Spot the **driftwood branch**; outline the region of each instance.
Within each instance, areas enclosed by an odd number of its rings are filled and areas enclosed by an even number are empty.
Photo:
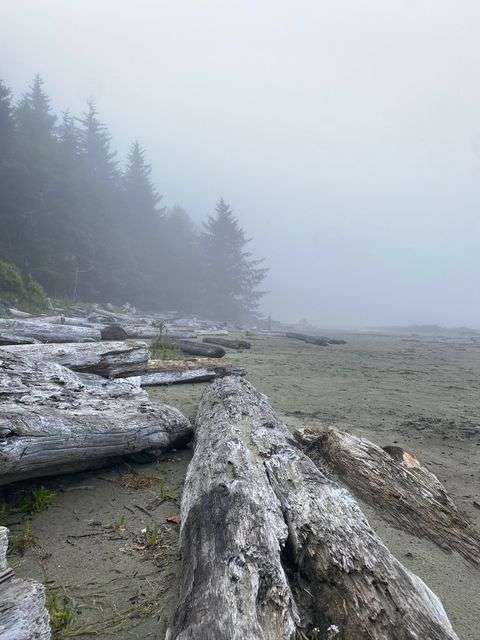
[[[407,571],[390,553],[371,529],[353,498],[323,473],[300,451],[286,427],[276,416],[266,398],[245,381],[229,377],[214,382],[205,393],[199,407],[195,430],[195,452],[188,471],[182,501],[181,545],[183,568],[179,599],[171,630],[171,640],[201,638],[278,640],[299,637],[340,638],[344,640],[454,640],[456,636],[438,599],[421,580]]]
[[[480,535],[458,509],[436,476],[425,467],[411,454],[398,447],[380,447],[366,439],[334,429],[319,432],[312,429],[305,429],[298,432],[298,438],[307,454],[322,466],[326,462],[330,469],[360,498],[375,508],[381,516],[390,523],[418,537],[427,538],[446,551],[456,551],[472,564],[480,566]]]
[[[0,640],[49,640],[51,636],[44,586],[34,581],[17,578],[14,571],[7,567],[6,555],[8,544],[8,529],[0,526]]]
[[[150,404],[147,394],[136,385],[126,380],[107,381],[97,376],[79,374],[52,362],[34,362],[3,351],[0,357],[0,485],[26,478],[62,473],[101,466],[120,456],[145,451],[154,455],[173,447],[182,446],[191,436],[189,421],[177,410],[165,404]]]

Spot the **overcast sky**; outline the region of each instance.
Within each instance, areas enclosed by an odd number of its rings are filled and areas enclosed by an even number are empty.
[[[324,326],[356,326],[418,322],[480,325],[480,2],[474,0],[47,0],[0,0],[0,74],[18,95],[37,71],[42,75],[55,106],[80,112],[87,98],[93,95],[122,155],[134,136],[147,148],[165,205],[182,204],[197,221],[211,211],[219,195],[230,202],[253,241],[252,246],[270,269],[263,310],[283,319],[305,318]]]

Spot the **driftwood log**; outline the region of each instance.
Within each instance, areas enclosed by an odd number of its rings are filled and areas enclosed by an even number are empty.
[[[229,377],[214,382],[206,391],[199,406],[195,429],[195,452],[188,470],[182,501],[181,549],[183,566],[179,598],[170,632],[171,640],[216,639],[292,640],[296,638],[338,638],[344,640],[452,640],[457,638],[438,599],[419,578],[408,572],[390,553],[371,529],[353,498],[318,468],[296,445],[288,429],[276,416],[266,398],[245,381]]]
[[[131,345],[121,342],[96,342],[92,343],[40,344],[30,345],[8,346],[0,347],[0,354],[7,352],[26,358],[41,361],[51,361],[79,372],[94,373],[106,377],[117,377],[131,374],[134,375],[146,369],[149,355],[147,346],[144,342]]]
[[[65,325],[45,322],[36,322],[28,320],[10,320],[0,319],[0,335],[11,334],[17,337],[26,338],[32,338],[40,342],[53,343],[80,342],[87,342],[96,341],[101,339],[100,331],[96,328]]]
[[[338,339],[334,339],[321,336],[314,336],[305,334],[290,332],[285,333],[285,337],[302,341],[306,343],[312,344],[320,346],[327,346],[330,344],[346,344],[345,340]]]
[[[220,358],[225,356],[226,352],[224,348],[220,346],[205,344],[197,342],[179,339],[175,339],[173,342],[184,354],[212,358]]]
[[[108,381],[97,376],[77,373],[52,362],[35,362],[3,351],[0,356],[0,485],[27,478],[63,473],[102,466],[119,456],[146,452],[154,456],[172,447],[180,446],[188,441],[191,434],[189,422],[178,410],[163,404],[151,404],[146,393],[136,385],[126,380]]]
[[[249,349],[251,348],[251,343],[247,341],[238,339],[229,339],[218,337],[205,337],[203,339],[203,343],[218,345],[229,348],[238,350]]]
[[[368,440],[334,429],[320,431],[306,429],[297,431],[297,436],[307,454],[322,465],[326,462],[331,470],[360,498],[375,508],[386,521],[418,537],[427,538],[446,551],[456,551],[472,564],[480,567],[480,534],[458,509],[436,476],[425,467],[411,454],[398,447],[388,447],[382,448]]]
[[[145,368],[136,377],[129,377],[129,380],[141,386],[152,386],[183,383],[198,382],[205,382],[210,381],[216,378],[223,377],[230,375],[236,375],[241,376],[245,375],[245,370],[228,363],[219,363],[217,359],[199,358],[189,360],[150,360]]]
[[[34,339],[30,337],[23,337],[16,335],[4,333],[0,333],[0,346],[7,345],[26,345],[39,344],[39,341]]]
[[[6,555],[8,544],[8,529],[0,526],[0,640],[49,640],[51,636],[49,617],[46,607],[46,599],[44,586],[34,581],[21,579],[16,576],[14,571],[7,566]]]

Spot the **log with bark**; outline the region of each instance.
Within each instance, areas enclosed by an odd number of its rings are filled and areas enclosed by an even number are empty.
[[[41,344],[29,345],[7,346],[0,347],[0,353],[8,352],[23,357],[35,360],[55,362],[61,365],[78,372],[91,373],[112,378],[130,375],[135,375],[147,369],[149,354],[146,343],[127,344],[123,342],[95,342],[90,343]]]
[[[306,453],[315,461],[322,465],[326,462],[331,470],[360,498],[375,508],[386,521],[418,537],[427,538],[446,551],[456,551],[472,564],[480,567],[480,534],[459,510],[439,480],[411,454],[399,447],[380,447],[366,439],[335,429],[320,431],[312,429],[302,429],[296,434]]]
[[[251,348],[251,343],[247,341],[239,339],[228,339],[217,337],[205,337],[203,339],[203,343],[211,344],[238,350],[249,349]]]
[[[164,404],[151,404],[145,391],[127,380],[109,381],[94,375],[77,373],[55,363],[34,361],[3,351],[0,356],[0,485],[27,478],[58,474],[102,466],[121,456],[145,452],[153,457],[172,447],[176,448],[189,440],[191,433],[189,421],[176,409]]]
[[[40,342],[51,343],[80,342],[87,342],[96,341],[101,339],[100,331],[96,328],[65,325],[42,322],[36,322],[28,320],[10,320],[0,319],[0,334],[12,334],[16,337],[27,338],[32,338]]]
[[[394,558],[372,530],[351,495],[315,465],[297,446],[290,432],[274,413],[267,399],[242,379],[229,377],[214,382],[205,393],[199,407],[195,427],[195,452],[188,470],[183,494],[181,535],[182,567],[179,598],[169,635],[172,640],[215,639],[292,640],[296,638],[338,638],[344,640],[452,640],[457,638],[438,599],[419,578],[410,573]]]
[[[27,580],[16,577],[14,570],[7,567],[6,555],[8,544],[8,529],[0,526],[0,640],[49,640],[51,636],[49,617],[46,606],[45,586],[31,580]]]
[[[235,366],[229,363],[219,363],[217,359],[201,358],[187,360],[150,360],[147,365],[143,369],[139,371],[140,375],[133,377],[129,377],[129,381],[133,381],[141,386],[154,386],[172,384],[196,382],[205,382],[210,381],[216,378],[232,375],[242,376],[246,373],[244,369]]]

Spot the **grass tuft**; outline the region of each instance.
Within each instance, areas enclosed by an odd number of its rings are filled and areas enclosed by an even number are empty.
[[[20,512],[27,514],[39,513],[48,509],[53,503],[57,493],[41,486],[22,498],[20,505]]]

